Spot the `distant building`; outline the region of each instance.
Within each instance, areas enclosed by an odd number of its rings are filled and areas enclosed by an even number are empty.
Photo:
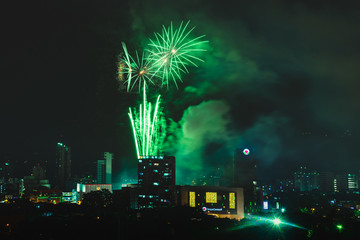
[[[300,191],[309,191],[317,189],[319,189],[319,185],[318,181],[319,177],[319,173],[316,171],[310,171],[305,167],[300,167],[299,171],[295,172],[294,175],[294,184],[295,190]]]
[[[96,182],[99,184],[105,184],[106,182],[106,161],[104,160],[97,160],[97,175]]]
[[[83,184],[79,183],[77,184],[77,188],[76,190],[79,195],[79,199],[82,200],[84,195],[85,194],[90,192],[95,191],[107,190],[112,193],[113,192],[112,188],[112,184]]]
[[[334,191],[344,191],[348,190],[348,178],[347,174],[336,174],[336,175],[334,179]]]
[[[106,184],[111,184],[112,182],[112,165],[113,157],[113,153],[105,152],[104,153],[104,157],[106,166],[105,169],[106,174],[105,181]]]
[[[319,189],[323,192],[333,192],[334,190],[334,179],[335,177],[333,172],[320,172],[319,175]]]
[[[348,189],[351,190],[359,189],[359,180],[357,175],[355,174],[348,174]]]
[[[175,186],[175,157],[169,156],[140,156],[138,163],[138,181],[139,189],[138,202],[139,208],[149,208],[166,206],[170,206],[171,196],[170,189]]]
[[[257,166],[257,161],[254,152],[249,148],[243,148],[239,149],[236,149],[234,156],[233,163],[234,169],[233,186],[243,188],[244,194],[244,207],[246,213],[255,213],[261,211],[262,207],[263,197],[262,188],[258,187]]]
[[[334,182],[334,191],[339,191],[354,190],[359,189],[359,180],[357,175],[355,174],[337,174],[334,179],[333,184]]]
[[[188,206],[197,209],[206,213],[210,215],[214,215],[220,217],[240,220],[244,218],[244,201],[243,188],[239,188],[208,186],[176,186],[174,193],[174,204],[177,206]]]
[[[56,183],[58,188],[60,189],[65,190],[66,182],[70,180],[71,176],[71,147],[64,144],[60,142],[57,143],[56,154],[56,162],[57,170]]]
[[[253,189],[257,184],[257,175],[256,173],[257,169],[257,165],[256,160],[253,155],[248,148],[244,148],[242,149],[238,149],[235,151],[234,160],[234,178],[233,185],[237,187],[243,187],[249,189]]]
[[[36,192],[37,191],[40,189],[50,189],[50,187],[51,187],[48,179],[46,179],[45,174],[45,169],[38,165],[36,166],[34,166],[32,173],[30,176],[24,176],[23,184],[23,188],[26,192],[30,194],[31,193],[34,191]]]
[[[97,163],[97,183],[102,184],[112,184],[112,167],[113,153],[105,152],[104,153],[104,159],[102,160],[98,160]]]

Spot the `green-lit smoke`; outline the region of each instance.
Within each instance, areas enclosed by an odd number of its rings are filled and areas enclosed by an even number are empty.
[[[168,131],[169,133],[165,148],[166,151],[175,155],[177,160],[176,171],[177,169],[177,184],[190,184],[194,178],[198,178],[212,172],[212,166],[208,165],[207,160],[204,156],[206,145],[215,142],[227,143],[225,145],[230,146],[231,134],[228,130],[228,125],[230,121],[228,118],[228,113],[229,109],[225,102],[213,100],[211,101],[206,101],[196,106],[189,107],[185,112],[180,122],[178,123],[173,122],[170,126]],[[225,161],[228,159],[219,157],[218,162]]]

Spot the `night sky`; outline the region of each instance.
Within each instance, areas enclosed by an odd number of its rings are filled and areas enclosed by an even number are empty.
[[[360,102],[360,44],[360,3],[353,1],[246,1],[235,3],[231,1],[115,1],[75,0],[71,1],[21,1],[2,3],[1,24],[2,47],[1,54],[1,133],[0,162],[11,161],[16,163],[18,177],[31,173],[30,162],[55,161],[55,146],[60,139],[72,147],[73,172],[80,174],[95,171],[94,162],[102,157],[102,152],[108,151],[116,153],[114,165],[115,182],[121,176],[136,174],[136,154],[127,113],[129,105],[135,107],[140,98],[136,91],[130,94],[120,90],[116,72],[118,56],[122,51],[121,42],[124,41],[131,52],[144,49],[150,37],[172,21],[176,26],[182,21],[191,20],[190,25],[196,27],[192,34],[196,36],[205,34],[209,42],[208,51],[201,56],[205,61],[183,78],[184,82],[177,88],[153,90],[163,95],[165,112],[169,123],[168,138],[164,147],[165,153],[176,156],[178,167],[178,184],[190,183],[190,178],[204,174],[212,174],[213,169],[229,166],[235,148],[249,147],[258,160],[261,177],[265,180],[288,176],[302,164],[319,171],[358,172],[360,168],[359,132]]]

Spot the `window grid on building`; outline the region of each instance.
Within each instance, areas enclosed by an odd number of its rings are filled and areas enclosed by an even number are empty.
[[[206,192],[206,203],[217,203],[217,193],[215,192]]]
[[[196,205],[195,196],[195,192],[189,192],[189,206],[191,207],[195,207]]]
[[[231,209],[235,209],[235,193],[229,193],[229,208]]]

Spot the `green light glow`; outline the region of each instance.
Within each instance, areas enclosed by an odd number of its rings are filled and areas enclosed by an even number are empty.
[[[343,228],[344,227],[340,224],[337,224],[339,225],[336,225],[337,228],[340,232]]]
[[[197,67],[196,61],[204,62],[203,60],[193,54],[200,52],[206,51],[202,46],[206,41],[201,40],[205,35],[194,38],[190,38],[189,35],[194,29],[194,27],[187,31],[187,28],[190,22],[189,20],[184,26],[182,21],[180,25],[175,31],[172,24],[167,28],[164,25],[161,33],[155,33],[155,39],[150,41],[149,45],[151,48],[147,50],[150,52],[151,59],[156,70],[154,74],[158,74],[160,76],[163,85],[169,86],[169,81],[173,81],[177,88],[177,80],[182,82],[181,75],[189,72],[187,66],[191,65]]]
[[[139,105],[139,110],[137,113],[135,108],[133,112],[130,107],[128,114],[131,122],[136,148],[138,158],[145,155],[157,155],[161,154],[161,149],[164,139],[166,135],[166,124],[165,120],[164,115],[160,108],[160,100],[161,98],[159,94],[154,108],[152,108],[152,104],[147,102],[146,88],[146,84],[144,82],[143,93],[143,103]]]
[[[277,218],[276,217],[273,221],[274,224],[278,226],[279,225],[283,222],[279,219]]]

